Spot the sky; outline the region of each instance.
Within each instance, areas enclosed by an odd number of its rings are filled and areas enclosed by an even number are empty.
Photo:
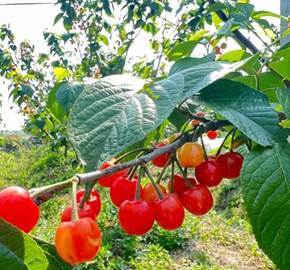
[[[35,46],[37,52],[44,52],[48,50],[43,40],[43,31],[47,29],[50,31],[54,31],[58,32],[62,31],[62,27],[60,23],[53,27],[53,19],[59,12],[58,7],[54,5],[11,6],[1,6],[1,4],[19,2],[23,3],[28,2],[53,2],[56,0],[0,0],[0,24],[9,24],[17,40],[21,41],[26,39],[31,41]],[[2,124],[0,124],[0,130],[20,130],[24,121],[23,117],[18,113],[17,108],[13,108],[13,104],[8,95],[7,87],[0,78],[0,89],[2,96],[1,98],[2,102],[2,107],[0,107],[0,114],[3,120]],[[268,10],[279,13],[280,8],[278,0],[252,0],[251,3],[255,5],[257,10]],[[146,51],[146,47],[144,50],[140,50],[140,46],[144,47],[145,41],[144,43],[141,36],[137,44],[135,44],[137,51]]]

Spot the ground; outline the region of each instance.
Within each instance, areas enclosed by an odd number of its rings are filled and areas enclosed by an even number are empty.
[[[173,232],[164,231],[155,225],[152,231],[144,237],[129,237],[124,234],[117,223],[117,210],[110,202],[107,190],[101,190],[103,206],[98,222],[103,233],[103,242],[101,251],[95,261],[89,264],[76,267],[77,270],[90,270],[94,269],[115,270],[220,270],[258,270],[277,269],[258,247],[245,213],[240,193],[240,188],[238,180],[234,181],[226,181],[219,189],[214,191],[216,204],[215,209],[205,216],[200,218],[187,214],[185,223],[181,229]],[[72,165],[75,157],[71,153],[67,158],[61,153],[52,152],[46,145],[33,145],[16,137],[0,139],[2,144],[0,154],[0,186],[15,185],[21,185],[29,188],[63,180],[71,176],[75,171],[80,170]],[[54,232],[59,223],[59,214],[70,201],[68,191],[64,191],[41,206],[42,215],[38,227],[31,233],[52,243]],[[7,143],[11,144],[7,149]]]

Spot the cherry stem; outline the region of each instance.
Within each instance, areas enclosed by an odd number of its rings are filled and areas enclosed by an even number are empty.
[[[127,157],[134,153],[139,152],[145,152],[153,150],[154,149],[141,148],[137,148],[139,149],[135,149],[129,152],[124,154],[125,155],[122,155],[117,159],[114,161],[114,164],[117,164],[118,163]]]
[[[129,173],[128,177],[131,181],[134,176],[138,168],[138,166],[134,166],[136,167],[132,167],[132,169]]]
[[[186,185],[190,188],[194,187],[193,186],[191,182],[190,181],[187,176],[188,174],[188,168],[185,168],[184,173],[184,179],[186,183]]]
[[[231,147],[230,148],[232,152],[232,148],[234,141],[235,135],[237,130],[235,127],[234,129],[231,140]]]
[[[205,160],[208,160],[208,157],[204,142],[202,134],[200,137],[202,146],[204,152],[205,158]]]
[[[141,198],[141,183],[143,176],[144,171],[142,167],[140,167],[138,176],[138,180],[137,185],[135,198],[136,200],[140,200]]]
[[[170,193],[173,193],[174,189],[174,178],[175,166],[174,166],[175,164],[174,159],[172,159],[171,164],[171,174],[170,183],[171,181],[170,189]]]
[[[184,178],[186,178],[186,176],[184,170],[183,170],[181,165],[176,157],[175,156],[175,161],[179,170]]]
[[[231,134],[234,130],[236,128],[232,128],[227,134],[224,139],[218,150],[217,149],[216,157],[220,154],[223,147],[226,141]]]
[[[72,181],[72,221],[75,222],[79,220],[78,212],[77,197],[76,199],[77,187],[79,182],[78,178],[73,178]]]
[[[160,189],[156,183],[155,182],[150,172],[145,164],[142,165],[142,166],[144,170],[144,171],[150,180],[152,184],[158,195],[159,199],[163,199],[163,195]]]
[[[159,184],[160,184],[160,183],[165,172],[168,167],[172,161],[172,155],[170,155],[170,157],[167,161],[164,167],[160,173],[157,179],[156,183]]]

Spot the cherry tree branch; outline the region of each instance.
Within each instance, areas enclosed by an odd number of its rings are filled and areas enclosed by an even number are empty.
[[[36,188],[30,190],[31,197],[36,200],[37,203],[40,204],[50,199],[55,192],[71,187],[73,181],[77,180],[79,184],[82,184],[95,182],[101,177],[109,175],[122,170],[136,166],[145,164],[149,162],[161,154],[173,152],[179,148],[185,143],[191,141],[197,141],[202,134],[207,132],[211,130],[216,130],[221,128],[232,124],[226,120],[216,120],[218,121],[213,121],[202,124],[195,130],[192,133],[188,132],[183,134],[172,143],[162,147],[154,149],[149,153],[145,155],[130,161],[126,162],[104,169],[81,174],[77,174],[71,178],[67,180],[54,184],[42,187]]]
[[[246,47],[253,53],[255,54],[255,53],[259,52],[258,48],[247,38],[238,30],[234,30],[233,33],[234,34],[236,39]],[[218,16],[223,22],[227,22],[228,21],[228,17],[227,16],[222,10],[219,10],[215,12]],[[214,0],[208,0],[208,1],[211,5],[216,3],[216,1]]]

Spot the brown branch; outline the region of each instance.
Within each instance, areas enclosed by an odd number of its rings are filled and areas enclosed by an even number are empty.
[[[204,133],[210,130],[216,130],[221,128],[232,124],[226,120],[219,120],[217,121],[212,121],[201,125],[192,133],[187,132],[181,135],[177,140],[172,143],[162,147],[154,149],[153,151],[143,156],[133,160],[104,169],[82,174],[78,174],[70,179],[55,184],[37,188],[30,190],[31,197],[33,198],[40,204],[45,201],[46,201],[57,191],[62,190],[71,186],[72,182],[77,178],[80,184],[82,184],[94,182],[101,177],[113,174],[113,173],[129,168],[139,165],[145,164],[162,154],[176,151],[180,147],[185,143],[189,141],[196,141]]]
[[[238,30],[234,30],[233,33],[234,34],[236,39],[246,47],[253,53],[255,54],[255,53],[259,52],[258,48],[247,38]],[[228,17],[227,16],[222,10],[217,10],[216,13],[220,19],[224,22],[226,22],[228,21]],[[211,5],[216,3],[215,0],[208,0],[208,1]]]

